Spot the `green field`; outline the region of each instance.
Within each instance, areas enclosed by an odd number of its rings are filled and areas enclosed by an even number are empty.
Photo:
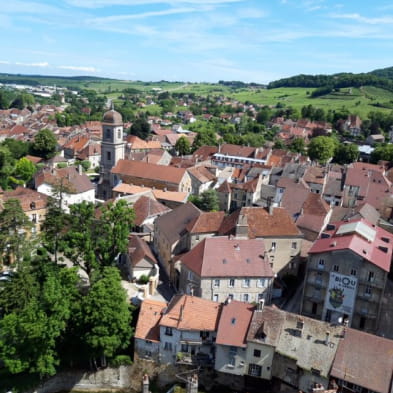
[[[243,102],[247,101],[264,105],[275,105],[280,102],[286,106],[291,106],[300,110],[303,106],[310,105],[322,108],[326,111],[330,109],[339,109],[343,107],[347,108],[352,114],[357,114],[361,117],[366,117],[370,111],[376,111],[391,112],[390,108],[377,107],[374,105],[378,103],[388,105],[393,99],[393,92],[388,91],[380,88],[369,86],[359,88],[344,88],[337,92],[324,96],[315,98],[311,98],[310,94],[314,90],[309,88],[293,88],[261,89],[253,91],[245,90],[231,94],[231,96]]]
[[[296,88],[286,87],[270,89],[250,87],[244,88],[233,88],[222,84],[173,82],[160,81],[156,82],[126,81],[111,79],[87,77],[55,77],[0,74],[0,83],[12,83],[35,84],[65,86],[71,88],[93,89],[102,94],[115,100],[121,95],[124,89],[131,88],[138,90],[144,95],[154,95],[163,91],[189,93],[193,93],[197,96],[223,96],[232,98],[242,102],[250,102],[255,104],[275,106],[278,102],[285,106],[291,106],[300,110],[303,106],[310,105],[322,108],[326,111],[330,109],[337,110],[345,107],[352,113],[364,118],[372,111],[390,112],[393,108],[393,92],[378,87],[368,86],[357,88],[342,88],[338,91],[321,97],[311,98],[312,88]]]

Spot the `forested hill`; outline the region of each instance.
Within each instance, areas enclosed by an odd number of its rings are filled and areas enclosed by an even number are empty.
[[[381,69],[366,73],[355,74],[351,73],[341,73],[330,75],[310,75],[302,74],[287,78],[280,79],[269,83],[267,87],[269,89],[283,87],[298,87],[315,88],[328,87],[332,89],[335,88],[356,87],[365,86],[375,86],[393,91],[393,67],[388,67],[390,68]]]

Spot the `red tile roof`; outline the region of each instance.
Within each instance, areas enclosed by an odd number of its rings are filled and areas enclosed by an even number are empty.
[[[268,260],[264,258],[265,247],[263,239],[236,239],[225,237],[214,237],[210,238],[206,238],[199,243],[191,250],[180,257],[181,262],[200,277],[273,277],[274,274],[271,268]]]
[[[143,259],[147,260],[154,265],[158,263],[150,248],[146,242],[138,236],[130,236],[128,246],[128,251],[130,258],[132,266],[137,265]]]
[[[303,180],[307,183],[324,184],[325,182],[326,176],[325,169],[323,168],[309,166],[306,170],[303,176]]]
[[[181,168],[172,167],[159,165],[136,161],[132,161],[121,159],[114,168],[110,171],[115,174],[121,175],[125,175],[134,177],[142,179],[146,178],[147,179],[157,180],[170,183],[179,184],[183,178],[186,171],[185,169]]]
[[[137,323],[134,338],[141,339],[158,342],[160,341],[159,327],[159,323],[162,313],[166,306],[166,303],[150,299],[145,299],[141,305]]]
[[[172,298],[165,313],[160,321],[160,325],[171,327],[181,330],[216,331],[221,310],[221,304],[216,302],[197,297],[185,295],[177,295]]]
[[[80,151],[86,147],[90,140],[91,139],[87,136],[81,135],[77,135],[67,142],[63,147],[65,149],[71,149],[75,152],[79,152]]]
[[[237,301],[230,301],[223,306],[218,328],[216,340],[216,344],[223,345],[241,347],[246,347],[246,340],[248,331],[255,307],[250,304]]]
[[[48,197],[47,195],[41,193],[31,189],[22,187],[18,187],[14,190],[6,191],[5,190],[2,196],[3,200],[6,201],[10,199],[18,199],[24,212],[26,212],[46,208]]]
[[[363,219],[347,222],[339,222],[333,223],[325,229],[324,233],[329,235],[330,237],[319,238],[312,247],[308,253],[315,254],[335,251],[340,250],[350,250],[365,259],[389,273],[391,263],[393,240],[393,235],[381,228],[373,225]],[[370,234],[368,239],[362,234]],[[387,241],[381,240],[386,238]]]
[[[244,207],[237,213],[238,217],[246,216],[248,227],[248,236],[250,239],[257,238],[281,236],[301,236],[301,234],[290,215],[284,208],[274,207],[271,215],[266,209],[257,207]],[[236,212],[232,213],[236,215]]]
[[[135,225],[141,226],[145,220],[149,218],[164,214],[172,210],[156,200],[151,198],[147,196],[142,196],[133,204],[133,208],[135,212]]]
[[[192,167],[187,169],[189,173],[202,183],[206,183],[215,180],[215,177],[206,167],[200,166],[196,167]]]
[[[190,234],[203,233],[213,233],[218,232],[224,218],[225,214],[222,210],[219,212],[204,212],[198,217],[197,217],[188,224],[186,228]]]

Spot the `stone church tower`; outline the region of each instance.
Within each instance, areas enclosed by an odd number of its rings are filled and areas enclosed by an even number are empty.
[[[110,171],[116,165],[119,160],[124,158],[125,145],[123,141],[123,123],[121,114],[112,109],[112,110],[106,112],[103,117],[102,130],[101,155],[100,170],[100,178],[97,190],[97,198],[100,199],[106,200],[112,197],[112,192],[113,182]]]

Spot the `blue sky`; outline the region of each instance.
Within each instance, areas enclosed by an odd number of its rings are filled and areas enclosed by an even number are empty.
[[[301,73],[311,74],[345,72],[366,72],[374,69],[393,66],[393,4],[390,0],[145,0],[2,0],[0,10],[0,72],[58,75],[91,75],[130,80],[156,81],[160,80],[200,82],[216,82],[221,79],[261,82],[265,83],[276,79]]]

